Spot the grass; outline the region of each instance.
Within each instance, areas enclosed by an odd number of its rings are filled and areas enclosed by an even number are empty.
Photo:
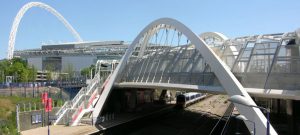
[[[13,135],[18,134],[16,126],[16,104],[23,103],[27,103],[29,102],[34,103],[38,103],[40,102],[40,98],[29,98],[19,97],[15,96],[9,97],[0,96],[0,135]]]
[[[0,96],[0,135],[13,135],[18,134],[16,124],[16,105],[19,104],[20,104],[20,111],[24,111],[24,108],[23,103],[32,103],[31,109],[33,110],[34,107],[33,106],[34,103],[38,105],[38,104],[41,104],[41,98],[32,98],[26,97],[28,98],[23,97],[13,96]],[[59,106],[63,105],[64,102],[60,99],[54,100],[55,103],[54,106]],[[28,107],[27,105],[25,109],[27,111],[31,110]],[[36,109],[43,109],[38,106],[37,107]]]

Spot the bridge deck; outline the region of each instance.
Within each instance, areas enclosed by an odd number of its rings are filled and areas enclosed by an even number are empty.
[[[182,84],[162,83],[152,83],[134,82],[124,82],[120,83],[115,83],[114,87],[115,86],[121,88],[145,88],[164,89],[172,89],[176,90],[193,91],[198,91],[215,94],[225,94],[225,92],[223,88],[219,86],[206,86],[192,85]],[[287,99],[300,100],[300,90],[291,90],[275,89],[271,89],[251,88],[245,88],[245,89],[251,96],[256,97],[270,98]]]
[[[181,84],[163,83],[149,83],[137,82],[139,83],[133,82],[123,82],[121,83],[116,83],[115,85],[116,87],[125,88],[148,88],[165,89],[183,90],[200,90],[204,92],[219,94],[225,94],[225,92],[222,87],[218,86],[205,86],[193,85]]]

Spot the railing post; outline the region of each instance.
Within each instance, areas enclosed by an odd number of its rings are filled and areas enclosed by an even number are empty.
[[[20,133],[20,129],[19,118],[19,110],[20,108],[18,103],[16,106],[16,120],[17,132]]]

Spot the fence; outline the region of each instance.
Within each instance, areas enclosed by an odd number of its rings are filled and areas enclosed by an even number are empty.
[[[22,131],[35,128],[46,126],[47,126],[48,122],[49,124],[56,120],[56,116],[55,114],[59,108],[60,107],[54,107],[52,111],[49,114],[49,118],[47,112],[46,114],[42,106],[40,109],[37,105],[36,108],[37,106],[36,110],[29,110],[34,108],[32,105],[31,107],[29,103],[27,103],[25,109],[20,107],[24,106],[21,104],[19,105],[20,109],[17,109],[21,111],[18,111],[17,114],[17,127],[18,131]]]
[[[19,109],[18,108],[19,112],[27,112],[34,111],[43,110],[44,108],[44,104],[43,104],[40,102],[30,102],[26,103],[19,103],[16,105],[20,108]],[[64,102],[61,100],[53,100],[52,103],[52,108],[56,107],[60,107],[63,106]]]
[[[73,97],[71,96],[75,94],[79,91],[76,89],[70,89],[54,87],[49,88],[47,87],[13,87],[15,88],[9,87],[11,88],[1,89],[0,87],[0,96],[13,96],[29,98],[39,98],[41,97],[41,93],[46,92],[48,92],[50,97],[53,99],[69,100],[69,99]]]
[[[42,87],[48,87],[46,86],[58,87],[75,86],[86,86],[86,80],[74,80],[66,81],[54,80],[56,81],[39,82],[34,82],[18,83],[0,83],[0,89],[11,88],[19,88],[23,87],[30,88],[37,87],[35,88]]]
[[[36,87],[38,88],[34,87],[30,88],[26,87],[9,87],[11,88],[1,89],[0,90],[0,95],[5,96],[12,96],[27,97],[31,97],[35,98],[36,97],[40,97],[40,93],[42,93],[47,88],[43,87]]]

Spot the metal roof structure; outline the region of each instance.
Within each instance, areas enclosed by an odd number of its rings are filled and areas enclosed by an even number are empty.
[[[19,56],[25,58],[33,57],[52,56],[62,56],[83,55],[123,55],[128,47],[128,43],[127,45],[124,41],[101,41],[103,42],[97,41],[99,42],[82,42],[76,43],[78,42],[70,43],[56,44],[42,45],[41,49],[36,49],[22,50],[14,51],[15,55],[15,56]]]
[[[282,93],[268,93],[264,87],[273,85],[266,85],[256,84],[257,82],[261,83],[262,76],[259,81],[252,78],[260,77],[259,75],[267,76],[264,83],[271,82],[270,78],[271,68],[277,67],[274,62],[278,63],[275,57],[279,56],[281,48],[285,51],[293,42],[297,38],[293,32],[286,34],[272,34],[242,37],[232,39],[228,39],[219,33],[213,32],[203,34],[199,37],[184,25],[174,19],[164,18],[154,21],[144,28],[128,48],[119,65],[111,75],[107,81],[93,112],[93,116],[97,116],[101,114],[103,106],[113,87],[119,87],[167,89],[190,90],[202,92],[215,93],[224,93],[229,96],[238,95],[243,95],[252,104],[256,104],[248,93],[247,85],[253,86],[248,88],[255,89],[254,93],[258,95],[276,95],[280,97]],[[251,108],[237,104],[235,104],[239,112],[257,124],[257,134],[265,134],[267,126],[267,119],[259,109]],[[275,135],[277,134],[272,125],[270,128],[270,134]],[[263,89],[263,92],[256,92],[256,89]],[[299,97],[295,92],[292,97]],[[249,129],[251,129],[251,125],[246,124]],[[271,89],[276,92],[278,89]],[[298,48],[295,52],[299,52]]]

